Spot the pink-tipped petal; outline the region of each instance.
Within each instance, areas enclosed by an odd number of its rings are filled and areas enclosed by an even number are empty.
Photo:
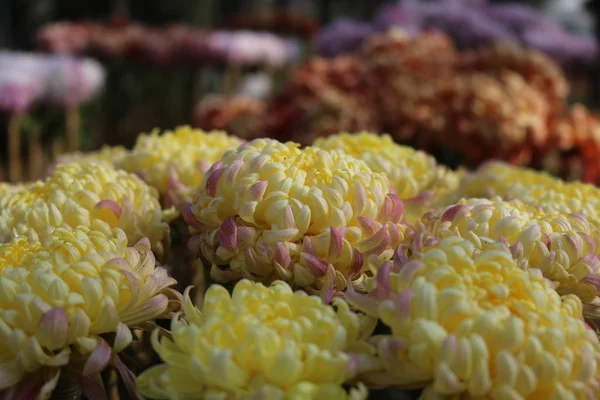
[[[335,228],[330,226],[329,256],[330,257],[337,258],[341,255],[343,244],[343,239],[346,231],[346,227]]]
[[[517,259],[517,260],[522,258],[524,253],[523,244],[519,241],[517,241],[517,242],[510,246],[509,247],[513,259]]]
[[[405,289],[395,297],[395,302],[397,313],[400,318],[409,318],[411,309],[412,289]]]
[[[600,293],[600,276],[599,276],[595,274],[590,274],[585,277],[584,277],[582,281],[590,286],[595,290],[597,294]]]
[[[237,175],[239,171],[244,164],[245,163],[241,160],[235,160],[227,169],[227,180],[230,184],[234,182]]]
[[[216,162],[210,166],[206,172],[206,176],[210,175],[212,173],[216,170],[222,167],[223,163],[222,161],[218,161]]]
[[[268,183],[267,181],[260,181],[255,183],[250,187],[249,192],[249,198],[253,201],[258,201],[262,200],[262,198],[267,189]]]
[[[334,294],[334,279],[328,274],[323,286],[321,290],[321,296],[320,296],[322,299],[324,304],[330,304]]]
[[[121,206],[116,202],[112,200],[102,200],[96,204],[96,208],[99,209],[108,209],[112,211],[118,219],[119,218],[121,217],[122,211]]]
[[[327,263],[317,257],[307,253],[301,253],[301,258],[302,264],[308,268],[314,275],[318,277],[322,277],[326,275],[327,271]]]
[[[185,204],[182,208],[181,212],[184,220],[189,226],[197,230],[201,230],[202,228],[202,224],[198,221],[193,213],[191,204]]]
[[[397,223],[402,218],[404,205],[397,195],[393,194],[394,193],[389,193],[386,198],[386,201],[389,201],[391,204],[391,208],[390,212],[388,216],[390,221],[393,223]]]
[[[386,262],[377,270],[376,283],[377,281],[376,289],[371,293],[376,297],[382,300],[389,298],[391,294],[390,279],[390,273],[392,268],[393,262]]]
[[[349,271],[349,278],[353,278],[358,275],[361,271],[364,263],[364,259],[362,255],[358,250],[353,248],[352,260],[351,263]]]
[[[237,247],[237,228],[236,219],[234,215],[225,219],[220,228],[218,234],[219,242],[222,247],[230,251],[234,251]]]
[[[36,338],[41,346],[51,351],[59,350],[65,347],[68,337],[68,319],[66,313],[60,308],[53,308],[43,314],[40,320],[36,334]]]
[[[310,238],[311,237],[305,236],[303,240],[302,250],[302,254],[303,253],[309,254],[316,257],[317,255],[316,251],[314,247]]]
[[[404,253],[405,245],[399,245],[396,249],[394,253],[393,262],[393,271],[397,273],[398,272],[399,272],[404,265],[408,262],[408,258],[406,257]]]
[[[445,222],[453,220],[457,215],[460,212],[467,209],[467,205],[454,205],[445,210],[441,217],[441,222]]]
[[[409,282],[412,281],[413,277],[417,270],[423,266],[423,265],[420,261],[416,260],[407,263],[402,267],[398,274],[401,281],[405,282]]]
[[[279,243],[276,244],[274,256],[274,260],[282,267],[286,269],[288,269],[291,263],[291,257],[288,250],[287,250],[283,244],[279,242]]]
[[[367,235],[373,235],[377,231],[377,227],[375,223],[372,219],[365,217],[361,216],[357,218],[357,219],[362,228],[365,230]]]
[[[220,178],[223,174],[225,172],[225,168],[218,168],[208,175],[205,188],[208,195],[213,196],[215,196],[216,192],[216,189]]]
[[[137,250],[139,251],[146,250],[151,250],[151,244],[150,240],[146,237],[143,237],[135,243],[133,247]]]
[[[112,354],[112,350],[108,344],[102,339],[98,339],[96,346],[90,355],[84,366],[83,371],[83,376],[93,376],[100,373],[105,369],[109,362]]]

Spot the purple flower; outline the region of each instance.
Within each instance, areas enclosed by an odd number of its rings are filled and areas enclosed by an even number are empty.
[[[321,31],[317,37],[315,45],[318,54],[327,57],[334,57],[341,54],[353,52],[360,48],[365,39],[373,33],[374,29],[368,24],[359,22],[346,18],[340,18],[334,22],[328,27]]]

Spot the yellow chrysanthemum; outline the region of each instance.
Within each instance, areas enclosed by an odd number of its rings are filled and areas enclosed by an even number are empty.
[[[372,172],[365,163],[338,150],[327,151],[311,147],[301,150],[298,145],[290,142],[285,144],[271,139],[257,139],[225,154],[207,173],[191,205],[183,209],[184,219],[194,228],[191,248],[200,250],[211,265],[213,278],[222,281],[244,278],[266,282],[280,279],[311,291],[322,290],[323,297],[330,298],[334,290],[343,290],[350,279],[358,288],[373,259],[390,257],[394,247],[404,239],[405,227],[399,223],[403,211],[401,201],[393,194],[389,194],[389,182],[385,174]]]
[[[586,303],[592,302],[600,293],[600,230],[580,214],[564,214],[557,212],[546,212],[541,208],[527,205],[518,200],[505,201],[496,196],[490,200],[484,199],[464,199],[440,212],[431,214],[424,218],[423,235],[414,243],[419,243],[430,235],[438,239],[459,236],[470,241],[479,250],[484,249],[499,240],[510,246],[515,259],[522,262],[524,268],[539,268],[545,277],[553,281],[559,294],[575,293]]]
[[[242,279],[235,287],[232,296],[222,286],[214,285],[207,291],[202,312],[195,308],[187,296],[183,306],[186,323],[176,316],[171,323],[172,340],[167,338],[159,339],[157,330],[153,336],[153,347],[165,363],[151,368],[138,378],[138,388],[143,395],[157,399],[323,399],[366,399],[366,390],[362,387],[348,395],[341,385],[371,366],[369,359],[373,349],[361,340],[373,330],[373,324],[352,312],[344,301],[338,298],[334,300],[335,308],[323,304],[318,297],[293,292],[285,282],[277,281],[268,287]]]
[[[8,207],[14,204],[16,199],[20,193],[24,191],[28,187],[34,184],[18,184],[0,183],[0,209]]]
[[[205,132],[184,126],[171,131],[167,131],[162,134],[157,130],[148,135],[144,134],[140,135],[133,150],[122,160],[121,167],[129,172],[136,173],[149,184],[157,189],[164,198],[166,206],[183,204],[190,201],[191,196],[196,188],[200,185],[204,173],[214,162],[218,161],[224,152],[240,145],[243,140],[220,131]]]
[[[63,154],[59,156],[56,164],[59,165],[73,163],[92,163],[101,165],[107,168],[118,168],[128,152],[123,146],[103,146],[100,150],[92,152],[76,152]]]
[[[27,236],[33,239],[46,236],[54,228],[83,226],[103,232],[108,236],[114,227],[121,228],[127,235],[130,243],[134,243],[144,237],[149,237],[153,249],[159,257],[165,254],[170,241],[168,224],[164,219],[170,216],[161,210],[156,190],[148,186],[137,177],[124,171],[106,168],[96,164],[81,164],[76,163],[58,166],[53,174],[46,181],[33,184],[11,197],[11,206],[0,209],[0,239],[4,241],[11,240],[20,236]]]
[[[516,198],[527,204],[536,205],[548,211],[558,211],[564,213],[580,213],[589,219],[595,221],[600,221],[600,189],[592,185],[576,182],[566,182],[543,172],[536,171],[529,169],[515,167],[501,162],[493,162],[482,166],[479,170],[465,178],[460,190],[463,197],[485,197],[500,196],[508,198]]]
[[[30,374],[39,373],[41,379],[51,379],[50,386],[54,385],[62,367],[84,368],[78,372],[93,379],[110,363],[120,364],[116,355],[132,341],[132,328],[161,316],[168,317],[179,302],[175,293],[168,288],[176,283],[163,268],[157,266],[148,240],[144,239],[128,249],[126,235],[117,229],[109,239],[104,233],[81,228],[70,230],[58,228],[40,242],[21,237],[10,243],[0,244],[0,394],[17,397],[20,391],[29,391],[31,398],[38,398],[30,386],[39,381]],[[113,333],[111,340],[101,335]],[[51,391],[54,387],[44,387]]]
[[[402,201],[413,199],[423,202],[427,198],[440,196],[457,186],[457,179],[452,179],[453,172],[444,167],[438,166],[436,160],[427,153],[395,143],[389,135],[379,135],[372,133],[363,132],[356,134],[343,133],[322,138],[318,138],[313,146],[327,150],[341,149],[346,153],[364,161],[375,172],[381,172],[386,174],[390,181],[390,185]]]
[[[421,399],[453,398],[470,399],[591,399],[600,397],[598,359],[600,344],[594,331],[582,321],[582,303],[574,294],[560,297],[538,269],[522,269],[515,262],[508,247],[500,243],[479,252],[470,241],[454,236],[437,242],[432,242],[412,261],[393,260],[379,270],[377,290],[368,297],[351,291],[347,293],[350,302],[371,315],[379,317],[393,333],[376,338],[382,369],[364,374],[363,378],[373,383],[387,385],[427,387]]]

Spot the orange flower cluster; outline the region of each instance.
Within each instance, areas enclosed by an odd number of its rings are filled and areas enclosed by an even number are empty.
[[[436,153],[449,151],[459,159],[461,164],[473,167],[490,158],[506,160],[514,164],[546,168],[566,179],[575,178],[596,183],[600,181],[600,169],[593,164],[600,154],[600,121],[582,106],[567,108],[566,101],[569,91],[567,80],[557,64],[540,52],[501,44],[476,50],[458,51],[447,35],[437,32],[428,32],[411,38],[398,30],[370,37],[358,53],[330,59],[314,58],[294,72],[280,93],[272,97],[262,111],[254,105],[253,119],[264,119],[263,133],[281,140],[291,140],[308,145],[316,138],[343,131],[365,130],[390,133],[396,141]],[[241,125],[237,119],[231,118],[220,126],[202,125],[206,129],[230,129],[229,125]]]
[[[450,149],[459,154],[464,163],[476,165],[489,158],[501,158],[520,164],[529,164],[548,144],[552,117],[563,110],[568,89],[566,80],[558,67],[550,59],[538,52],[500,45],[482,50],[459,52],[447,36],[437,32],[425,33],[411,39],[398,30],[371,37],[358,54],[329,60],[315,59],[295,73],[281,95],[270,101],[266,116],[273,122],[270,133],[277,137],[309,142],[315,136],[327,135],[334,131],[367,129],[390,133],[396,140],[430,150],[437,146]],[[299,139],[298,132],[306,136]]]

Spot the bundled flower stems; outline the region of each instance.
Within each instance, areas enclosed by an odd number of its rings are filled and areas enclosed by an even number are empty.
[[[22,182],[24,178],[23,174],[20,125],[23,116],[36,104],[47,104],[65,109],[65,119],[67,151],[77,151],[80,146],[80,127],[78,106],[96,95],[104,81],[104,71],[98,63],[89,59],[80,59],[64,56],[43,56],[26,53],[0,52],[0,110],[8,114],[8,140],[9,178],[11,182]],[[34,179],[39,179],[42,167],[40,163],[41,157],[40,131],[36,126],[33,130],[29,139],[29,175]]]
[[[395,143],[390,136],[366,132],[334,134],[306,146],[262,137],[245,142],[223,132],[208,132],[181,127],[168,131],[142,134],[133,150],[106,147],[95,153],[66,155],[45,181],[0,186],[0,327],[0,394],[17,397],[81,392],[88,397],[103,396],[107,385],[117,383],[124,398],[174,399],[191,398],[231,398],[376,399],[384,387],[398,398],[410,390],[420,398],[594,399],[600,397],[600,339],[594,320],[600,319],[599,188],[492,160],[475,170],[454,171],[439,164],[431,155]],[[185,229],[174,231],[177,217]],[[203,269],[210,273],[209,281],[201,279]],[[135,336],[144,338],[132,347]]]

